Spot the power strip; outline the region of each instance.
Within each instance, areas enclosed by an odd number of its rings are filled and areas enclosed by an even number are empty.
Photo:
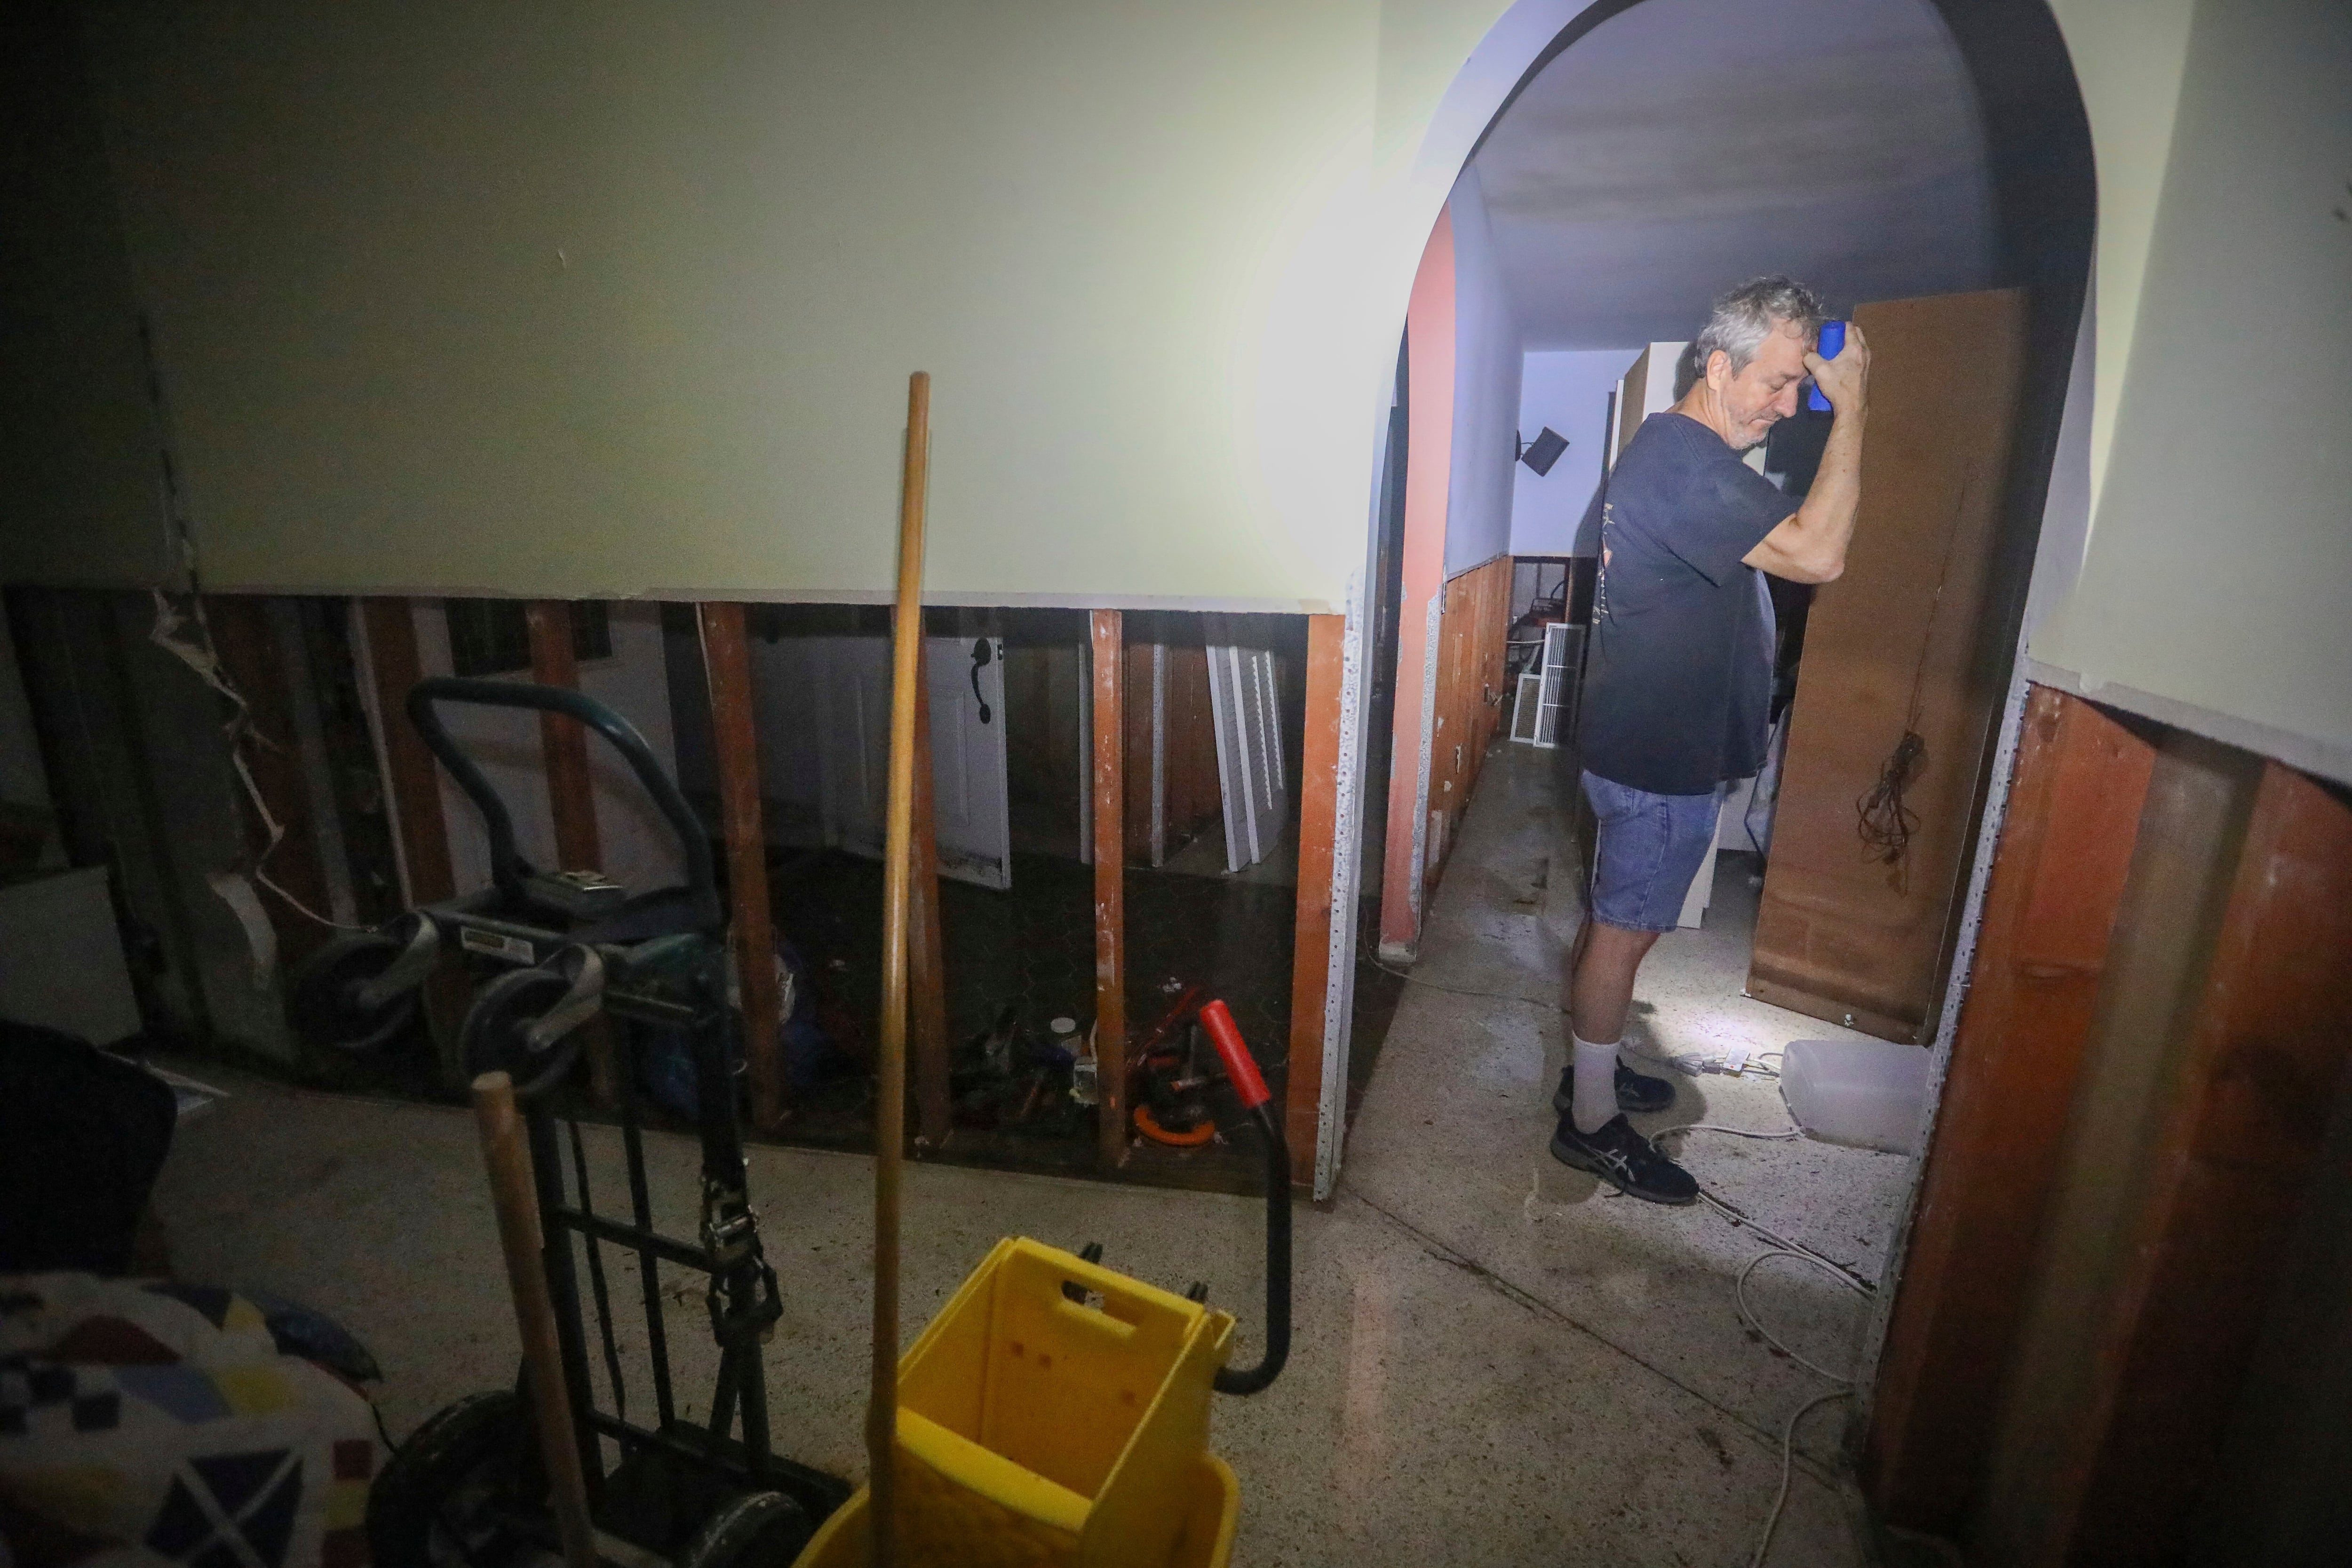
[[[1760,1076],[1778,1077],[1776,1070],[1759,1064],[1759,1053],[1745,1047],[1735,1047],[1720,1052],[1689,1052],[1649,1058],[1692,1077],[1708,1074],[1737,1077],[1753,1073]]]

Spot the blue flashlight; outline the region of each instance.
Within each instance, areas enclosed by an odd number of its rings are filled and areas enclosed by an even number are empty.
[[[1846,335],[1846,322],[1843,320],[1827,320],[1820,327],[1816,352],[1824,359],[1833,359],[1843,350]],[[1814,412],[1832,412],[1832,406],[1816,384],[1808,388],[1808,405]]]

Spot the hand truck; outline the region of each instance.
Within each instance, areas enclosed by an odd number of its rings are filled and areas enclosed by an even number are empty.
[[[608,707],[573,690],[513,682],[435,678],[416,685],[406,702],[409,720],[482,816],[490,845],[491,888],[405,913],[382,930],[331,943],[296,978],[289,1005],[296,1025],[311,1042],[360,1051],[383,1046],[415,1023],[419,989],[450,943],[486,973],[459,1031],[468,1072],[509,1071],[525,1118],[559,1351],[593,1521],[600,1531],[688,1568],[787,1563],[852,1491],[846,1481],[773,1454],[761,1348],[782,1312],[775,1269],[765,1260],[747,1187],[737,1082],[740,1019],[728,1003],[726,936],[708,834],[635,730]],[[507,805],[446,730],[436,705],[446,703],[541,710],[577,720],[615,748],[677,837],[688,875],[683,885],[635,895],[593,871],[537,872],[520,855]],[[506,1568],[550,1551],[557,1538],[524,1389],[474,1394],[430,1417],[398,1449],[372,1488],[367,1523],[376,1568]],[[691,1242],[662,1235],[652,1224],[635,1061],[650,1029],[685,1037],[697,1069],[701,1162],[699,1235]],[[618,1110],[630,1202],[625,1221],[594,1209],[578,1120],[561,1110],[590,1018],[615,1020]],[[672,1387],[661,1266],[708,1276],[704,1300],[721,1356],[707,1422],[682,1416]],[[655,1410],[651,1425],[631,1421],[602,1254],[607,1243],[637,1259]],[[612,1410],[597,1407],[574,1247],[583,1248]]]

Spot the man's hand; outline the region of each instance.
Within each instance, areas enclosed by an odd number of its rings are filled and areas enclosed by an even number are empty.
[[[1791,581],[1818,584],[1834,581],[1843,572],[1860,500],[1860,473],[1870,352],[1860,330],[1849,323],[1844,349],[1832,361],[1809,353],[1804,361],[1836,415],[1811,487],[1796,514],[1779,524],[1742,560],[1748,565]]]
[[[1858,325],[1848,321],[1844,347],[1833,360],[1825,360],[1816,352],[1808,352],[1803,361],[1820,390],[1838,415],[1861,414],[1865,406],[1870,353],[1866,341]]]

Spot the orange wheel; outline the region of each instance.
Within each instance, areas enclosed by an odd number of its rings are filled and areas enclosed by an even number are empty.
[[[1139,1105],[1134,1109],[1133,1116],[1138,1131],[1150,1140],[1165,1145],[1178,1147],[1196,1147],[1207,1143],[1215,1136],[1214,1121],[1205,1120],[1191,1131],[1173,1131],[1161,1128],[1153,1118],[1147,1106]]]

